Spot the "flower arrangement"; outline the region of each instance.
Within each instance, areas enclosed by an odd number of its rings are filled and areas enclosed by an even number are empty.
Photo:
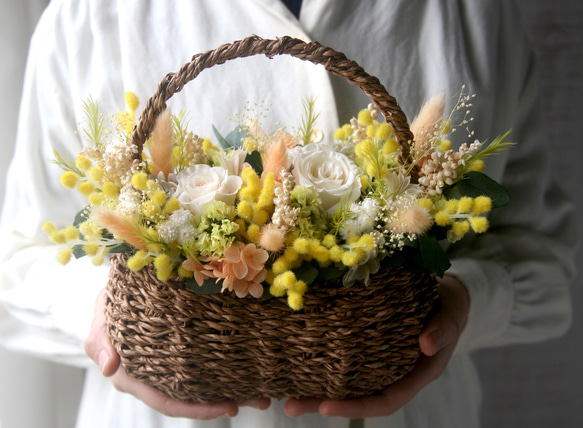
[[[107,121],[91,98],[84,103],[86,119],[82,132],[89,145],[72,161],[55,152],[55,163],[62,167],[61,184],[87,196],[88,204],[77,216],[73,225],[60,229],[48,221],[42,227],[53,242],[66,246],[58,254],[58,262],[65,264],[73,257],[90,256],[96,265],[101,265],[108,254],[127,252],[127,266],[136,272],[151,264],[160,280],[180,279],[197,293],[205,294],[232,291],[239,297],[286,297],[291,309],[301,310],[305,291],[317,282],[340,278],[345,287],[359,281],[364,283],[383,266],[404,266],[413,271],[430,271],[442,276],[450,263],[439,242],[446,239],[453,243],[471,231],[483,234],[488,228],[487,212],[508,202],[509,196],[502,187],[482,173],[485,157],[509,146],[502,135],[486,147],[477,140],[454,151],[448,136],[458,129],[469,129],[468,111],[472,97],[462,93],[450,116],[444,116],[445,96],[441,94],[428,101],[410,127],[415,137],[407,162],[402,162],[403,152],[390,124],[380,120],[377,108],[371,105],[326,139],[316,127],[317,117],[312,99],[304,103],[305,115],[300,127],[293,134],[281,128],[268,133],[261,128],[257,115],[243,117],[235,130],[224,138],[215,129],[215,143],[188,131],[184,112],[175,116],[167,110],[161,114],[142,154],[131,143],[130,136],[139,102],[134,93],[126,93],[127,109]]]

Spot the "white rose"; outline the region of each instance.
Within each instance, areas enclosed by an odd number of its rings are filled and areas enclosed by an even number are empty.
[[[189,210],[194,214],[204,215],[204,205],[217,200],[233,205],[238,191],[242,184],[242,180],[239,176],[229,175],[228,171],[221,167],[214,167],[204,164],[197,164],[185,169],[178,173],[176,177],[178,184],[173,197],[177,198],[183,207]]]
[[[360,181],[361,171],[355,163],[344,154],[334,151],[332,147],[322,144],[313,143],[302,148],[293,161],[293,168],[292,173],[296,180],[296,184],[310,188],[318,193],[322,201],[322,209],[331,214],[335,212],[342,202],[346,206],[359,198],[361,186]]]

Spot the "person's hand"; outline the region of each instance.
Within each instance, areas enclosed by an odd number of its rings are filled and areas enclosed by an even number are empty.
[[[364,418],[390,415],[398,410],[408,402],[423,388],[442,374],[452,354],[462,332],[466,324],[470,305],[468,293],[464,285],[454,278],[446,275],[441,281],[439,292],[441,304],[438,313],[431,318],[420,334],[419,343],[422,354],[414,368],[408,375],[391,385],[378,395],[347,400],[295,399],[291,398],[284,405],[285,413],[289,416],[297,416],[308,413],[319,413],[326,416],[339,416],[349,418]]]
[[[99,367],[104,376],[111,378],[112,383],[117,390],[133,395],[150,407],[167,416],[206,420],[221,417],[232,417],[237,415],[239,406],[249,406],[264,410],[270,406],[270,400],[266,398],[249,400],[245,402],[226,401],[208,404],[194,403],[187,403],[167,397],[160,392],[129,376],[121,364],[119,355],[112,345],[106,333],[106,322],[104,313],[105,301],[105,290],[103,290],[98,297],[96,304],[94,317],[90,331],[85,343],[85,350],[87,354]]]

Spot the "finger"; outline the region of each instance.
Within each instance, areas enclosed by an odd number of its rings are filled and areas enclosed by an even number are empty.
[[[284,405],[284,411],[287,416],[292,417],[296,417],[304,414],[313,413],[319,413],[319,407],[323,400],[319,399],[303,399],[289,398]]]
[[[438,313],[433,316],[425,326],[419,337],[419,343],[422,353],[429,356],[435,355],[442,349],[457,341],[466,325],[469,308],[469,296],[466,287],[459,281],[455,278],[446,275],[440,282],[439,288],[440,300],[440,305]]]
[[[202,420],[207,420],[222,417],[233,417],[237,415],[238,411],[238,405],[233,401],[228,401],[205,404],[201,403],[189,403],[173,399],[165,395],[151,387],[127,375],[122,366],[112,377],[112,382],[115,388],[122,392],[131,394],[155,410],[169,417],[178,417]]]
[[[97,364],[104,376],[111,376],[116,373],[120,364],[120,359],[118,354],[112,345],[107,333],[105,313],[105,289],[103,289],[97,297],[94,312],[94,316],[89,333],[85,341],[84,346],[86,354]]]
[[[452,318],[450,314],[446,312],[440,312],[433,317],[424,328],[419,337],[419,343],[421,351],[424,355],[431,356],[435,355],[441,350],[458,340],[460,333],[461,335],[460,327]]]
[[[269,408],[271,404],[271,400],[268,398],[255,398],[253,399],[249,399],[238,403],[239,407],[252,407],[261,410],[265,410]]]

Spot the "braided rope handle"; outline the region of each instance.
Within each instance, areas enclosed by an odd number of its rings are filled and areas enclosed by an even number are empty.
[[[182,90],[185,84],[196,78],[202,71],[215,65],[222,64],[230,60],[262,54],[270,58],[283,54],[324,66],[328,72],[346,79],[350,84],[357,85],[377,106],[387,122],[392,125],[396,139],[401,144],[401,164],[410,165],[410,142],[414,141],[406,117],[394,98],[387,91],[377,78],[368,74],[355,62],[350,60],[343,54],[314,41],[307,43],[301,40],[286,36],[273,40],[252,36],[241,40],[223,45],[215,49],[196,55],[175,73],[168,73],[159,84],[154,94],[148,101],[131,136],[132,142],[138,149],[139,159],[145,142],[153,130],[157,118],[166,108],[166,102],[176,93]],[[412,173],[416,177],[416,170]]]

